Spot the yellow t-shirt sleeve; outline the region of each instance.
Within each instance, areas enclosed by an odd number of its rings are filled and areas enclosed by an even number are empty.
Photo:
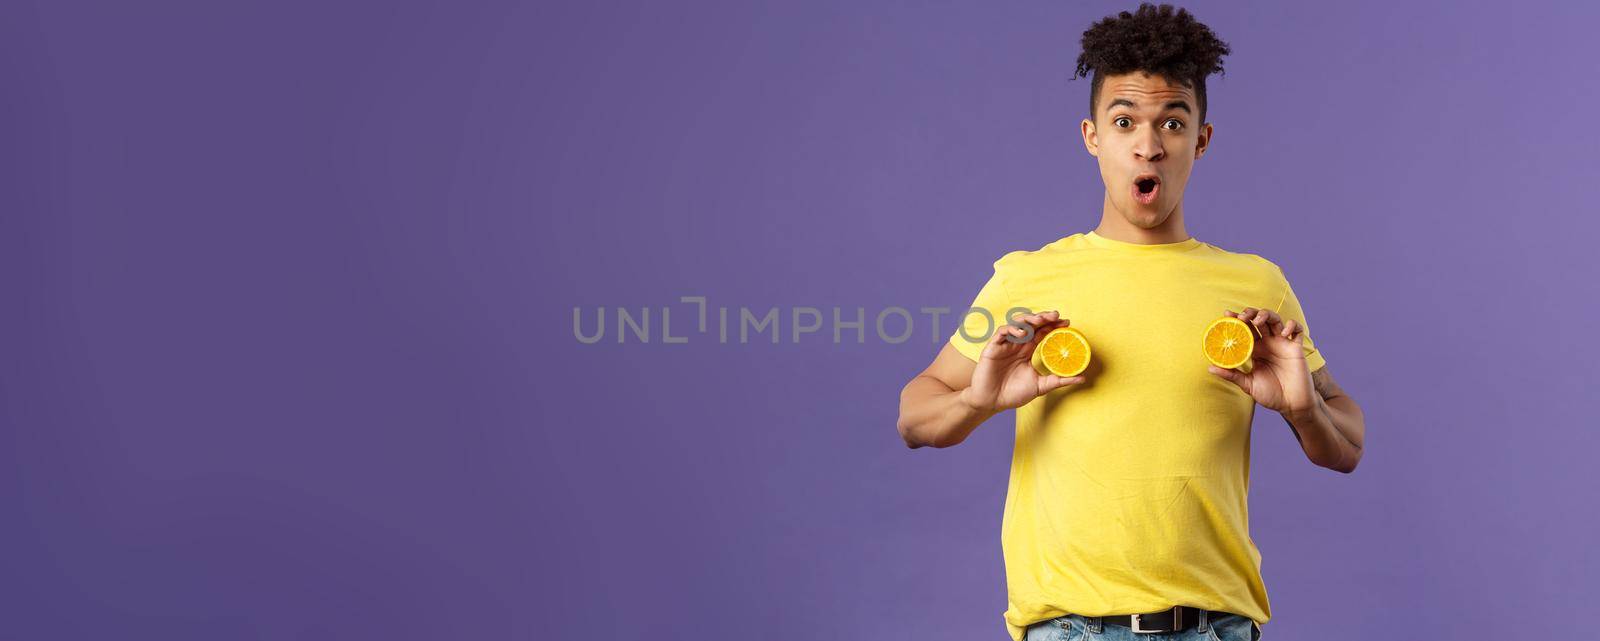
[[[994,272],[978,293],[969,307],[955,310],[957,328],[947,341],[959,352],[976,363],[979,359],[996,327],[1006,322],[1005,312],[1010,308],[1010,299],[1004,285],[1000,262],[996,260]]]
[[[1286,321],[1292,319],[1296,321],[1298,325],[1305,328],[1302,333],[1303,337],[1303,348],[1309,371],[1315,372],[1325,366],[1325,359],[1313,341],[1310,329],[1310,325],[1307,321],[1304,309],[1286,277],[1283,283],[1284,293],[1282,301],[1275,311]]]

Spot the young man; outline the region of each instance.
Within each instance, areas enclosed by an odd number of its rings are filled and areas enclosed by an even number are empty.
[[[1001,257],[972,305],[997,319],[998,331],[979,313],[971,313],[929,366],[902,389],[898,428],[909,447],[957,445],[994,414],[1016,407],[1016,441],[1001,531],[1009,594],[1004,620],[1013,640],[1074,638],[1087,632],[1099,639],[1141,638],[1254,640],[1271,616],[1257,549],[1249,536],[1247,503],[1251,422],[1255,403],[1281,413],[1312,463],[1348,474],[1361,461],[1364,425],[1361,409],[1334,381],[1310,336],[1301,304],[1279,266],[1256,255],[1230,252],[1187,235],[1181,201],[1194,162],[1206,152],[1214,128],[1206,120],[1205,77],[1220,70],[1229,47],[1186,11],[1143,3],[1136,12],[1105,18],[1084,33],[1077,76],[1093,75],[1090,117],[1080,124],[1085,147],[1096,158],[1106,190],[1097,228]],[[1250,323],[1260,332],[1249,373],[1212,367],[1200,351],[1201,336],[1209,323],[1226,314]],[[1048,331],[1070,324],[1085,333],[1092,347],[1092,363],[1082,376],[1039,375],[1030,362],[1035,346]]]

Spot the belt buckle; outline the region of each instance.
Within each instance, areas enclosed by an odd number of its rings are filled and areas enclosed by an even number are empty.
[[[1167,630],[1157,629],[1146,629],[1142,628],[1142,615],[1134,614],[1131,617],[1131,628],[1134,633],[1151,633],[1164,632]]]
[[[1152,613],[1155,614],[1172,613],[1172,625],[1171,629],[1163,628],[1158,628],[1146,629],[1142,627],[1142,615],[1138,614],[1130,615],[1131,630],[1135,633],[1162,633],[1176,631],[1182,628],[1182,623],[1179,617],[1179,612],[1177,607],[1162,613]]]

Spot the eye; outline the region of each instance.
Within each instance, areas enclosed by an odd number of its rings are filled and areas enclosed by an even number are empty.
[[[1123,117],[1118,117],[1113,121],[1116,126],[1121,127],[1126,127],[1131,126],[1131,119],[1125,116]],[[1130,123],[1130,124],[1121,124],[1125,122]]]
[[[1177,130],[1182,129],[1183,125],[1182,121],[1175,118],[1167,120],[1164,124],[1164,127],[1170,130],[1176,131]],[[1175,125],[1177,126],[1166,126],[1169,125]]]

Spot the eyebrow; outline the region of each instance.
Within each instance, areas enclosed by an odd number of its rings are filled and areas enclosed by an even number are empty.
[[[1180,109],[1192,115],[1192,112],[1187,102],[1183,100],[1174,100],[1167,103],[1162,110]],[[1116,98],[1107,107],[1108,111],[1119,106],[1125,106],[1133,108],[1138,107],[1134,103],[1126,99],[1120,98]]]

